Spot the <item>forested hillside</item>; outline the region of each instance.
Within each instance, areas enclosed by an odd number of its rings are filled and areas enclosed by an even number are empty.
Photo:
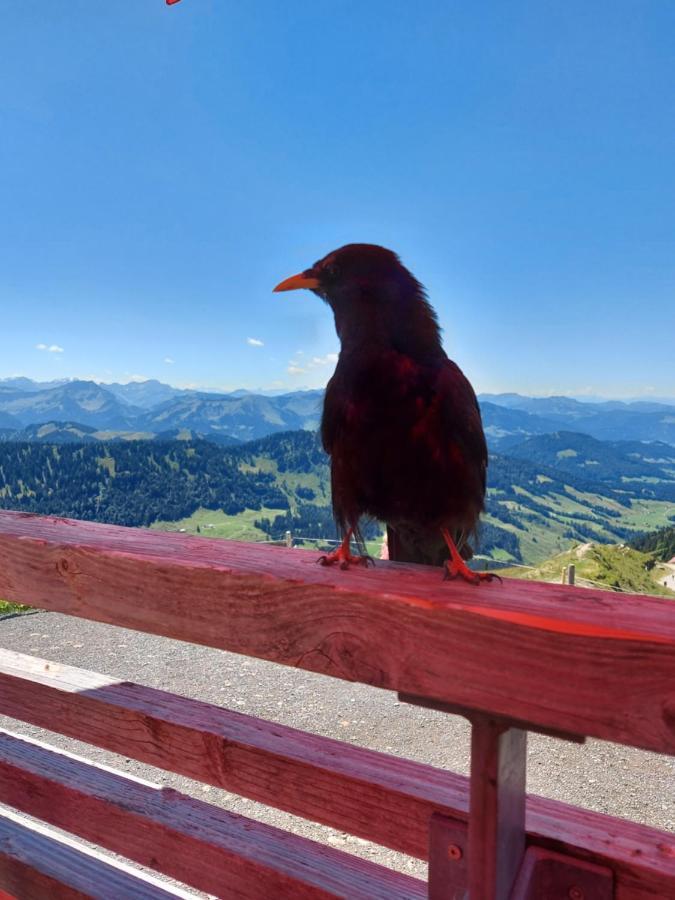
[[[232,516],[246,509],[260,509],[264,506],[281,509],[288,509],[288,501],[271,474],[261,471],[242,471],[237,460],[225,450],[210,442],[125,442],[53,445],[30,443],[0,444],[0,507],[127,525],[149,525],[158,519],[178,519],[191,514],[197,508],[221,509]]]
[[[675,527],[668,527],[640,537],[632,542],[631,546],[637,550],[644,552],[653,554],[655,558],[664,561],[669,561],[675,557]]]
[[[205,440],[105,441],[84,444],[0,443],[0,507],[129,525],[171,524],[180,521],[188,531],[211,519],[203,511],[216,511],[228,521],[246,520],[249,538],[281,538],[286,530],[323,539],[337,536],[331,513],[328,460],[314,431],[281,433],[232,447],[222,447]],[[505,561],[538,562],[578,541],[614,542],[627,540],[667,523],[673,512],[673,504],[654,497],[654,488],[673,488],[665,466],[659,486],[638,468],[628,482],[622,477],[610,478],[605,466],[600,466],[600,480],[592,478],[596,467],[579,467],[565,472],[571,455],[563,455],[566,465],[546,465],[535,457],[549,459],[559,444],[554,441],[548,456],[530,445],[532,459],[495,454],[490,458],[488,503],[475,549]],[[381,531],[380,523],[365,523],[365,534],[371,538]],[[563,441],[566,451],[575,436],[567,435]]]
[[[582,433],[560,431],[531,437],[519,443],[511,445],[506,452],[509,456],[516,457],[574,475],[590,483],[607,485],[619,493],[626,490],[628,495],[675,502],[675,447],[662,442],[647,443],[635,441],[601,441]]]

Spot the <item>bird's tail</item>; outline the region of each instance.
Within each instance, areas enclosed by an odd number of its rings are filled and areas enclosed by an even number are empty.
[[[387,529],[388,559],[393,561],[417,563],[436,566],[442,566],[449,557],[449,550],[440,532],[428,532],[412,528],[400,527],[395,528],[389,525]],[[473,550],[467,539],[466,533],[458,529],[452,535],[456,545],[463,559],[468,560],[473,556]]]

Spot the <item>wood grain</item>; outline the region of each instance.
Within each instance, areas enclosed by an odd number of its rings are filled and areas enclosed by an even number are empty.
[[[89,897],[98,900],[167,900],[169,898],[195,898],[194,894],[158,880],[87,848],[78,846],[67,838],[53,834],[37,823],[29,823],[10,811],[0,811],[0,887],[19,900],[84,900]]]
[[[346,679],[452,703],[578,735],[587,735],[671,754],[675,753],[675,617],[670,600],[511,580],[479,586],[442,582],[438,570],[386,562],[371,570],[335,571],[315,565],[315,553],[3,512],[0,516],[0,596],[27,604],[241,653]]]
[[[291,897],[299,899],[347,897],[356,900],[402,900],[427,896],[425,883],[334,849],[226,811],[171,790],[134,779],[34,741],[0,731],[0,801],[216,897],[260,898]]]
[[[468,815],[468,779],[433,767],[352,746],[200,702],[71,667],[4,650],[0,652],[0,713],[52,730],[231,791],[422,858],[428,857],[429,823],[433,813],[466,822]],[[616,875],[616,900],[647,900],[675,896],[675,835],[530,795],[525,815],[529,843],[611,866]]]

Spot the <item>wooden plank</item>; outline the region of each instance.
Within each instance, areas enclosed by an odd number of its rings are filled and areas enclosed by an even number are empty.
[[[340,851],[226,811],[171,790],[126,776],[37,742],[0,731],[0,801],[205,892],[220,897],[263,898],[275,897],[318,898],[350,897],[356,900],[421,898],[427,896],[425,883]]]
[[[109,859],[62,836],[57,836],[39,824],[26,821],[9,810],[0,812],[0,887],[20,900],[84,900],[89,897],[99,900],[166,900],[170,898],[194,899],[194,894],[163,882],[114,860]]]
[[[6,650],[0,652],[0,713],[190,777],[349,832],[421,858],[428,857],[429,822],[433,813],[466,822],[468,815],[468,779],[426,765],[359,748],[197,701]],[[526,819],[529,842],[613,867],[617,878],[617,900],[652,900],[675,895],[675,835],[541,798],[528,797]]]
[[[0,714],[8,715],[178,773],[337,828],[421,858],[427,858],[427,822],[437,808],[461,806],[465,796],[443,772],[427,766],[423,780],[406,760],[359,748],[205,703],[7,650],[0,650]]]
[[[475,716],[472,722],[470,793],[468,886],[471,900],[507,900],[521,864],[525,848],[525,804],[527,732],[514,728],[506,728],[501,724],[482,716]]]
[[[5,511],[0,513],[0,596],[32,605],[202,644],[381,687],[436,699],[574,734],[593,736],[662,752],[675,753],[675,618],[670,600],[511,580],[477,587],[459,582],[442,582],[437,569],[391,563],[345,572],[315,565],[316,553],[33,516]]]

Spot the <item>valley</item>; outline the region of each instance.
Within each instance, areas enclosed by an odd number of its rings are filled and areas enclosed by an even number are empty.
[[[0,382],[0,507],[241,540],[282,540],[286,531],[327,541],[337,538],[330,507],[329,463],[316,432],[322,397],[320,390],[273,396],[247,394],[205,395],[156,383],[100,386],[78,381],[51,386],[24,381],[18,386]],[[577,545],[619,546],[675,522],[675,442],[639,437],[601,439],[578,429],[620,428],[620,421],[630,420],[629,436],[642,420],[645,435],[653,434],[655,415],[662,434],[675,409],[657,404],[587,404],[565,398],[521,398],[505,395],[510,406],[498,406],[495,396],[483,400],[483,415],[491,451],[486,509],[475,546],[477,554],[502,565],[544,566]],[[376,551],[383,531],[379,522],[364,523],[370,551]],[[36,421],[45,413],[74,413],[80,420]]]

